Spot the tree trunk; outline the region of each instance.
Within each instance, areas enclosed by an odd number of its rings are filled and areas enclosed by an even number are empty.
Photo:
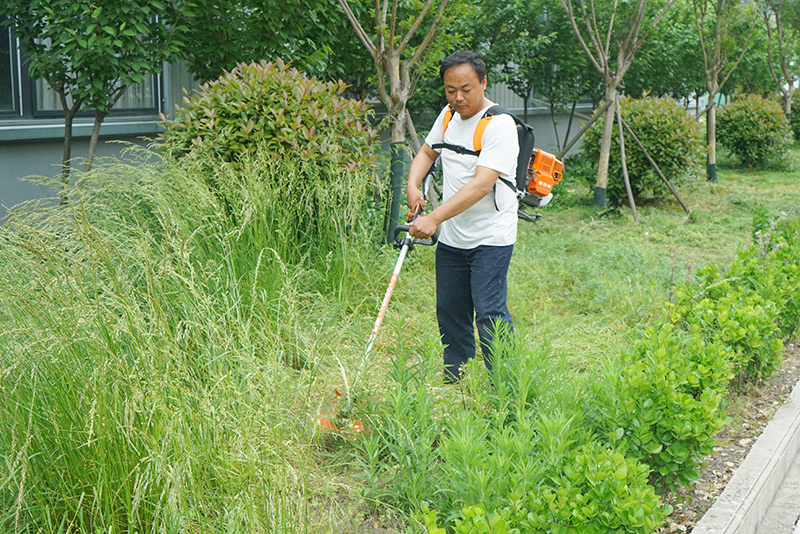
[[[790,86],[789,90],[784,93],[784,110],[787,121],[790,121],[791,119],[792,108],[793,86]]]
[[[100,130],[101,126],[106,114],[100,111],[96,111],[88,152],[87,160],[84,166],[84,172],[88,172],[92,167],[96,149],[98,143]]]
[[[563,142],[559,145],[561,146],[569,140],[569,135],[571,131],[571,128],[575,114],[577,104],[577,100],[572,104],[566,131]],[[561,149],[558,150],[561,152]]]
[[[610,151],[612,140],[615,110],[616,85],[607,81],[605,100],[608,105],[605,114],[603,132],[601,140],[600,153],[598,163],[598,171],[593,204],[595,208],[605,208],[607,204],[606,197],[606,193],[609,177],[608,173],[609,167]]]
[[[717,174],[716,155],[716,94],[709,93],[709,106],[707,114],[707,180],[715,183],[718,182]]]
[[[408,149],[405,136],[406,122],[405,117],[406,111],[403,106],[402,111],[395,117],[391,126],[391,142],[390,149],[391,155],[390,178],[390,206],[385,223],[386,237],[386,243],[392,244],[394,236],[394,229],[399,221],[400,209],[403,192],[403,183],[408,171],[407,157]]]
[[[558,150],[560,153],[562,146],[560,135],[558,131],[558,127],[555,107],[552,101],[549,104],[552,123],[553,123],[554,132]]]
[[[61,172],[60,174],[62,186],[60,193],[60,205],[63,206],[67,204],[67,198],[66,187],[68,183],[71,169],[71,155],[73,124],[74,118],[82,104],[81,100],[74,101],[71,107],[68,105],[65,93],[63,87],[59,89],[55,89],[59,95],[65,119],[64,141],[62,155]]]

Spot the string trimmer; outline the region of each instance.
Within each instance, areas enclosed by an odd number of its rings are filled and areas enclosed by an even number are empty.
[[[394,247],[400,249],[400,253],[396,263],[376,319],[371,332],[364,352],[351,385],[347,386],[346,377],[343,371],[347,393],[347,407],[340,411],[340,416],[347,417],[352,409],[354,396],[353,391],[356,387],[364,369],[369,360],[374,343],[386,312],[403,264],[407,255],[415,245],[433,246],[437,241],[436,233],[429,239],[417,239],[408,235],[409,224],[420,215],[423,209],[421,205],[417,204],[414,210],[409,214],[405,225],[399,225],[394,228]],[[422,183],[423,199],[435,176],[436,165],[434,162]],[[405,232],[405,238],[400,236]]]

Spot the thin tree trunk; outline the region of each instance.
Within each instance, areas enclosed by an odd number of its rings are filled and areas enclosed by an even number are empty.
[[[794,87],[790,86],[790,90],[784,94],[784,110],[787,121],[791,121],[793,94],[793,88]]]
[[[571,128],[574,118],[577,104],[576,100],[572,105],[565,135],[564,134],[564,139],[563,143],[566,143],[568,141],[570,132],[571,132]],[[558,151],[561,152],[561,150]]]
[[[99,135],[102,123],[106,115],[105,113],[96,110],[88,152],[87,159],[83,171],[88,172],[92,167],[95,155],[96,149],[99,139]]]
[[[598,163],[598,170],[593,205],[597,208],[602,208],[606,207],[606,194],[609,178],[609,163],[614,121],[615,109],[615,91],[616,87],[609,84],[606,88],[606,101],[609,105],[605,113],[603,132],[601,140],[600,153]]]
[[[558,131],[558,127],[555,107],[552,101],[549,103],[551,119],[552,120],[557,146],[559,153],[561,150],[561,144],[560,135]]]
[[[714,94],[709,96],[710,101],[707,114],[707,180],[713,182],[718,182],[717,174],[716,143],[716,105],[715,101],[716,95]]]
[[[416,155],[421,148],[421,143],[410,113],[406,110],[405,117],[406,129],[411,147]]]
[[[63,206],[67,204],[67,198],[66,187],[68,183],[71,169],[71,155],[73,132],[73,121],[82,104],[82,100],[79,99],[73,102],[72,106],[68,106],[65,92],[63,87],[55,89],[59,96],[64,114],[65,121],[64,140],[62,153],[61,172],[60,174],[62,186],[60,193],[60,205]]]

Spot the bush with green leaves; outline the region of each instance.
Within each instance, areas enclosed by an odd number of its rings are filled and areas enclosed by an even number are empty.
[[[795,140],[800,140],[800,91],[794,91],[791,109],[790,126],[792,130]]]
[[[603,370],[604,379],[597,384],[598,391],[591,417],[599,434],[608,438],[608,444],[651,467],[653,481],[663,488],[673,489],[678,485],[685,486],[698,477],[698,469],[704,457],[713,450],[714,434],[724,425],[725,418],[719,409],[731,377],[730,354],[721,343],[708,343],[697,330],[687,334],[667,324],[656,330],[650,330],[634,351]]]
[[[648,467],[597,442],[591,442],[579,447],[569,458],[558,475],[542,491],[529,493],[523,503],[518,503],[517,510],[522,508],[523,518],[520,522],[523,532],[599,534],[609,532],[651,533],[657,529],[672,509],[668,506],[664,506],[648,482]]]
[[[259,147],[264,148],[277,159],[296,155],[315,162],[319,171],[330,168],[351,170],[368,164],[373,158],[372,141],[375,134],[368,122],[369,111],[365,103],[345,98],[342,94],[346,87],[345,83],[322,82],[278,61],[242,64],[215,80],[203,84],[196,93],[186,97],[171,119],[162,116],[166,130],[161,134],[162,150],[174,156],[200,154],[212,155],[237,166],[244,156],[255,154]]]
[[[676,302],[668,306],[672,316],[671,321],[680,328],[696,329],[710,342],[718,341],[731,350],[737,383],[740,387],[745,381],[756,381],[770,376],[780,362],[783,345],[779,335],[778,319],[780,314],[779,305],[760,294],[743,281],[743,275],[747,273],[747,266],[739,261],[740,272],[732,271],[724,278],[717,266],[709,265],[698,272],[696,284],[677,287]]]
[[[762,206],[755,206],[754,214],[753,245],[738,250],[736,259],[730,268],[730,275],[739,279],[766,299],[776,304],[779,309],[778,323],[781,337],[791,338],[800,326],[800,251],[800,224],[796,221],[786,222],[784,213],[777,215],[771,213]]]
[[[684,107],[669,96],[664,97],[626,98],[621,100],[621,113],[624,120],[642,143],[668,180],[676,185],[688,177],[696,176],[699,171],[704,152],[701,131],[698,123]],[[644,195],[661,196],[670,194],[669,190],[648,161],[642,150],[626,130],[625,135],[626,162],[633,193],[636,198]],[[627,202],[627,198],[621,162],[618,130],[615,124],[612,136],[612,145],[609,163],[609,182],[607,192],[609,202],[616,204]],[[586,133],[583,141],[584,157],[596,167],[599,156],[603,124],[599,120]],[[593,185],[596,174],[586,174],[585,178]]]
[[[652,487],[648,485],[648,467],[595,441],[572,448],[560,464],[551,466],[537,489],[516,497],[510,505],[489,512],[483,504],[464,506],[455,518],[454,531],[458,534],[576,533],[595,534],[610,532],[625,532],[649,534],[659,527],[671,508],[662,504]],[[446,532],[437,525],[434,511],[424,510],[423,521],[429,534],[438,534]]]
[[[792,143],[788,120],[779,105],[758,95],[743,95],[720,109],[717,118],[717,140],[724,146],[738,159],[739,163],[748,166],[761,165],[773,158],[783,162]]]

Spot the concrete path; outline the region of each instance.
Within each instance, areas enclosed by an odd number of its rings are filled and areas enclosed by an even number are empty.
[[[800,511],[800,382],[795,386],[788,402],[778,410],[731,479],[722,494],[695,527],[692,534],[800,534],[800,527],[797,522]]]

